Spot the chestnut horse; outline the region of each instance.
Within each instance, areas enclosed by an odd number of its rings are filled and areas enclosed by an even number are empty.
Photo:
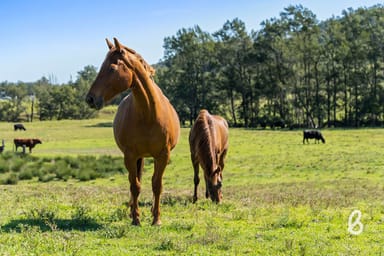
[[[194,170],[194,185],[195,183],[194,191],[193,202],[197,202],[197,188],[200,181],[199,174],[199,164],[204,171],[204,175],[206,186],[206,197],[210,197],[213,202],[219,203],[222,198],[222,194],[221,190],[222,184],[222,174],[224,167],[224,160],[226,156],[228,148],[228,125],[225,119],[216,115],[212,115],[205,109],[201,110],[190,131],[189,138],[191,157]]]
[[[143,157],[154,157],[154,172],[152,178],[152,188],[154,196],[154,202],[152,207],[153,225],[160,225],[160,195],[162,191],[162,179],[165,168],[169,161],[171,151],[177,144],[180,132],[179,118],[172,105],[153,80],[154,70],[142,57],[133,50],[123,45],[114,37],[114,45],[106,38],[109,50],[97,76],[86,97],[86,101],[91,108],[100,109],[116,95],[130,88],[132,92],[123,99],[118,108],[114,121],[114,135],[116,143],[124,155],[124,162],[129,174],[131,198],[130,202],[132,222],[133,225],[140,225],[139,215],[138,198],[141,188],[141,180],[144,164]]]

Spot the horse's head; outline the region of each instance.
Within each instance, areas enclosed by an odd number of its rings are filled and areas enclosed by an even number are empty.
[[[220,203],[222,199],[222,190],[221,192],[222,184],[222,171],[220,167],[216,167],[218,168],[213,172],[209,178],[207,183],[209,195],[212,201],[218,203]]]
[[[138,78],[136,77],[136,70],[140,69],[139,65],[143,68],[151,68],[135,51],[124,46],[114,37],[114,46],[107,38],[106,40],[109,50],[97,76],[90,89],[86,97],[86,101],[91,108],[100,109],[104,106],[104,104],[112,99],[120,93],[132,87],[134,83]]]

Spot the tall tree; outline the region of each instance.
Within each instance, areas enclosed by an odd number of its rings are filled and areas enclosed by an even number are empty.
[[[171,100],[175,105],[177,109],[183,109],[188,111],[188,117],[181,115],[181,120],[189,119],[191,123],[196,117],[200,108],[206,108],[210,110],[216,107],[215,101],[211,100],[213,93],[215,89],[211,87],[215,85],[210,82],[211,77],[209,72],[212,70],[213,50],[214,45],[211,35],[201,30],[198,25],[192,29],[182,29],[177,32],[176,36],[168,37],[164,39],[165,59],[164,63],[167,67],[164,71],[166,75],[173,78],[168,79],[161,84],[167,88],[174,87],[170,96]],[[166,82],[173,83],[172,85],[166,84]]]
[[[257,98],[252,83],[252,76],[253,72],[250,57],[252,56],[253,46],[252,38],[247,32],[246,27],[244,22],[238,19],[234,19],[234,20],[226,22],[221,30],[217,31],[214,35],[218,42],[220,52],[218,58],[221,68],[221,73],[224,79],[222,81],[222,87],[226,90],[229,97],[233,121],[236,126],[237,120],[235,110],[235,98],[238,92],[241,96],[241,110],[240,112],[246,127],[253,123],[255,119],[252,106],[256,101],[256,109],[258,109]]]
[[[303,109],[305,114],[305,121],[308,126],[313,126],[321,125],[320,123],[322,119],[319,99],[320,94],[320,82],[317,77],[319,57],[319,46],[318,42],[319,36],[319,31],[318,22],[314,13],[300,5],[296,6],[290,6],[284,9],[286,10],[280,14],[282,19],[289,27],[290,35],[287,41],[290,53],[291,63],[293,63],[294,73],[296,75],[294,87],[295,100],[298,107]],[[316,125],[315,116],[318,118]]]
[[[288,58],[289,56],[287,46],[286,44],[289,27],[280,19],[273,18],[262,22],[261,24],[262,28],[253,35],[255,55],[254,57],[257,64],[257,73],[256,86],[258,89],[264,102],[259,123],[264,126],[269,122],[279,119],[284,120],[284,123],[291,123],[293,119],[289,116],[290,108],[288,100],[292,90],[289,85],[292,74],[292,63],[291,65]]]

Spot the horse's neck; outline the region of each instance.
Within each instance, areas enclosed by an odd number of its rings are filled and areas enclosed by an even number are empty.
[[[133,82],[132,91],[135,101],[138,106],[138,110],[148,117],[155,117],[158,113],[157,114],[158,109],[163,104],[157,104],[160,100],[160,95],[161,91],[160,90],[155,83],[150,77],[142,75],[136,75]]]

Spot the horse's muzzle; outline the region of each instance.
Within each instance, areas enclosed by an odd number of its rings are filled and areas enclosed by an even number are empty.
[[[103,106],[103,102],[102,98],[97,98],[93,95],[92,94],[88,94],[86,97],[85,102],[86,100],[86,102],[89,106],[90,107],[98,110],[102,108]]]

